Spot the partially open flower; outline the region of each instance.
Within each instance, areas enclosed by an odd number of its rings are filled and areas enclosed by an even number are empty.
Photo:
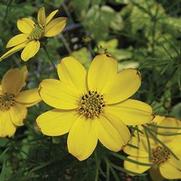
[[[143,134],[140,133],[139,136],[135,135],[130,141],[128,145],[124,148],[124,152],[128,154],[128,160],[124,160],[124,168],[129,171],[140,174],[146,171],[151,168],[153,168],[158,171],[159,171],[162,176],[168,179],[176,179],[181,178],[181,146],[180,148],[181,142],[181,137],[180,133],[181,123],[179,120],[173,118],[169,118],[158,116],[157,115],[153,121],[154,123],[149,129],[147,133],[149,137],[144,134],[144,130],[142,130]]]
[[[140,75],[138,71],[134,69],[128,69],[118,72],[118,68],[117,61],[105,54],[96,56],[92,62],[88,71],[75,59],[72,57],[63,58],[57,68],[60,80],[48,79],[41,82],[40,87],[40,94],[44,102],[55,108],[55,109],[42,114],[37,119],[37,123],[43,134],[51,136],[59,136],[68,133],[68,148],[69,152],[80,160],[84,160],[90,156],[96,147],[98,140],[107,148],[113,151],[120,151],[130,138],[130,133],[128,127],[125,125],[138,125],[149,122],[153,118],[152,113],[152,108],[147,104],[137,100],[129,99],[138,89],[140,87],[141,81]]]
[[[46,17],[45,12],[45,8],[43,7],[39,9],[38,13],[37,22],[35,22],[30,18],[23,18],[17,21],[17,27],[21,32],[22,33],[15,36],[9,40],[6,46],[6,48],[11,48],[10,50],[0,57],[0,61],[19,51],[23,49],[22,53],[21,54],[21,58],[23,61],[27,61],[34,56],[39,51],[41,38],[46,37],[52,37],[57,35],[61,32],[62,32],[66,24],[66,17],[60,17],[53,19],[53,18],[59,10],[56,10],[51,13]]]
[[[23,121],[26,117],[27,113],[27,107],[33,106],[34,105],[38,103],[41,99],[38,93],[38,89],[25,90],[21,91],[24,86],[25,86],[25,82],[27,75],[27,71],[26,67],[21,68],[23,69],[14,68],[16,69],[11,69],[6,73],[2,79],[0,87],[0,137],[13,136],[16,130],[16,127],[21,126],[23,125]]]

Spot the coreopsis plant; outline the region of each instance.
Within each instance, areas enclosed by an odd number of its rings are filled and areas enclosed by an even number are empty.
[[[140,73],[135,69],[126,69],[118,73],[118,65],[116,60],[106,54],[102,54],[95,57],[87,71],[79,61],[72,57],[67,57],[61,60],[57,67],[58,76],[60,80],[50,79],[43,80],[40,85],[40,95],[44,102],[53,107],[54,109],[44,113],[37,118],[37,124],[43,134],[50,136],[60,136],[69,133],[67,141],[68,147],[68,151],[73,155],[80,160],[84,160],[90,156],[94,150],[99,140],[104,146],[111,150],[116,152],[121,150],[124,145],[126,145],[130,138],[130,132],[127,125],[140,125],[151,121],[153,117],[152,114],[152,109],[148,104],[130,98],[138,89],[140,87],[141,81]]]
[[[124,162],[124,168],[129,171],[133,173],[133,172],[139,174],[143,173],[151,168],[155,170],[161,174],[164,178],[171,179],[177,179],[181,178],[181,138],[180,134],[181,126],[181,122],[177,119],[166,117],[156,116],[152,124],[149,125],[149,127],[144,127],[144,129],[140,129],[139,137],[136,133],[129,142],[129,144],[122,150],[129,155]]]
[[[52,12],[46,17],[45,12],[45,8],[43,7],[41,8],[40,8],[38,12],[37,21],[34,21],[30,18],[23,18],[18,20],[17,22],[17,26],[21,33],[15,36],[9,40],[6,46],[6,48],[12,48],[0,57],[0,61],[19,51],[23,49],[21,53],[21,58],[23,61],[27,61],[34,56],[39,51],[40,47],[40,40],[44,37],[53,37],[57,35],[61,32],[62,32],[66,24],[66,17],[63,17],[53,18],[59,10],[56,10]]]
[[[26,117],[27,113],[27,108],[34,105],[38,103],[41,99],[38,93],[38,89],[24,90],[21,89],[25,86],[27,74],[28,73],[26,67],[24,67],[20,69],[16,68],[8,70],[3,77],[1,82],[0,89],[0,137],[13,136],[15,132],[17,127],[23,125],[23,121]]]

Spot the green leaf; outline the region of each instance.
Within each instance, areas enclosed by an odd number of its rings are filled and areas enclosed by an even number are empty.
[[[91,55],[87,48],[84,47],[80,49],[72,52],[71,56],[73,56],[74,57],[87,67],[90,65],[91,59]]]
[[[0,181],[4,181],[8,180],[9,176],[11,176],[12,172],[11,168],[7,161],[4,161],[3,164],[2,169],[0,175]]]
[[[174,106],[173,107],[171,111],[171,116],[175,116],[176,118],[181,119],[181,103],[179,103]]]

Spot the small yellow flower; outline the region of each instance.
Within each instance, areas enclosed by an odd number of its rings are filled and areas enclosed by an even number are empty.
[[[21,58],[23,61],[27,61],[34,56],[39,51],[41,38],[46,37],[52,37],[57,35],[61,32],[62,32],[66,24],[66,18],[64,17],[60,17],[53,19],[53,18],[59,10],[56,10],[51,13],[46,17],[45,14],[45,8],[43,7],[39,9],[37,18],[37,22],[35,22],[30,18],[23,18],[17,21],[17,26],[18,28],[22,33],[15,36],[9,40],[6,46],[6,48],[11,48],[10,50],[0,57],[0,61],[21,50],[22,48],[23,50],[21,54]]]
[[[152,121],[158,126],[156,132],[156,136],[161,142],[165,144],[165,146],[161,144],[158,140],[154,140],[154,139],[150,137],[149,140],[149,144],[147,138],[146,138],[145,134],[140,134],[138,139],[138,137],[137,136],[133,137],[132,138],[127,146],[122,150],[129,155],[128,158],[135,161],[140,162],[136,163],[129,161],[125,160],[124,165],[125,169],[136,173],[140,174],[146,171],[151,168],[158,170],[163,177],[169,179],[176,179],[181,178],[181,146],[180,148],[181,140],[181,136],[179,135],[170,136],[174,133],[179,133],[179,127],[181,127],[181,121],[178,120],[173,118],[166,117],[156,116],[154,120]],[[155,129],[157,128],[153,126],[149,128],[151,129]],[[143,163],[149,164],[151,165],[147,165],[139,164],[139,163]],[[175,128],[178,127],[178,130]],[[149,146],[150,145],[150,148],[149,150]]]
[[[44,80],[40,85],[40,95],[44,102],[55,108],[41,115],[37,119],[37,123],[43,134],[51,136],[59,136],[69,132],[67,143],[69,152],[80,160],[84,160],[90,156],[96,147],[98,140],[107,148],[113,151],[119,151],[127,143],[130,138],[130,132],[126,125],[133,125],[142,124],[148,122],[152,119],[152,108],[143,102],[132,99],[127,99],[137,91],[141,83],[140,75],[138,71],[134,69],[128,69],[117,73],[117,61],[105,54],[96,56],[92,62],[88,71],[77,60],[72,57],[67,57],[61,60],[61,61],[57,68],[58,73],[60,80],[50,79]]]
[[[23,121],[26,117],[27,113],[27,107],[33,106],[34,104],[38,103],[41,99],[38,93],[37,89],[26,90],[21,91],[21,89],[25,86],[25,82],[27,75],[27,71],[26,67],[21,68],[23,69],[14,68],[16,69],[12,69],[8,70],[2,79],[0,87],[0,137],[4,137],[9,136],[9,137],[13,136],[16,130],[16,127],[21,126],[23,125]]]

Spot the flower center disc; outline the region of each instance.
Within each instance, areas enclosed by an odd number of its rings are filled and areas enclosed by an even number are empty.
[[[98,94],[97,91],[89,91],[89,92],[81,97],[79,105],[80,105],[78,111],[81,115],[84,115],[88,120],[88,118],[93,119],[96,117],[100,117],[99,116],[103,111],[103,109],[105,105],[105,103],[103,99],[103,95]]]
[[[39,25],[35,24],[35,26],[33,30],[28,37],[29,40],[38,40],[42,37],[43,31],[43,27],[42,29]]]
[[[6,94],[0,95],[0,109],[1,111],[5,111],[9,110],[13,105],[14,107],[15,102],[14,98],[16,97],[14,95],[9,93],[4,93]]]
[[[158,165],[162,163],[163,163],[169,159],[170,155],[170,153],[168,149],[164,147],[159,146],[157,147],[156,148],[152,150],[152,159],[153,163],[157,164]]]

